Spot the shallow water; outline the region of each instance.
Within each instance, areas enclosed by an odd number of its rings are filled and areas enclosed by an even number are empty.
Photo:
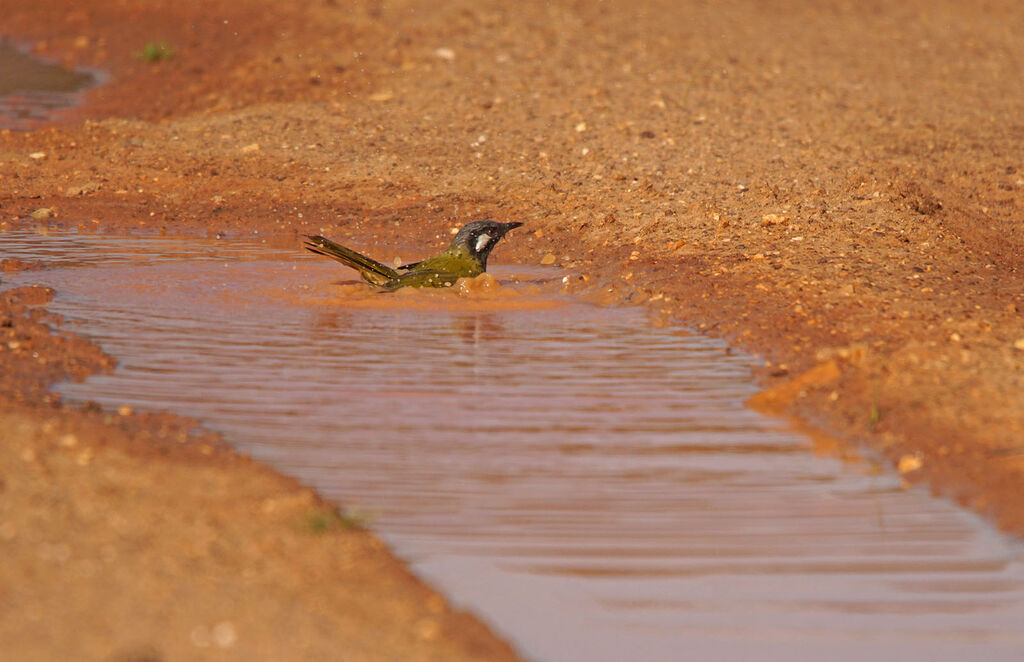
[[[11,42],[0,38],[0,129],[25,129],[40,121],[51,119],[56,111],[75,105],[79,102],[79,93],[98,83],[98,75],[93,72],[69,70],[56,64],[19,50]]]
[[[1020,546],[948,502],[901,489],[898,477],[873,471],[871,462],[842,462],[781,422],[742,407],[755,389],[748,374],[754,360],[707,338],[652,326],[638,310],[598,308],[558,297],[556,273],[495,269],[504,286],[463,296],[451,291],[378,295],[334,283],[349,273],[330,261],[248,244],[0,233],[0,256],[50,262],[55,269],[4,276],[4,286],[41,281],[59,290],[52,308],[78,322],[70,327],[95,339],[122,362],[115,372],[61,387],[66,399],[173,411],[197,417],[241,448],[314,486],[330,497],[374,516],[373,526],[414,568],[457,602],[482,614],[531,660],[717,660],[1020,659],[1024,651],[1024,571]]]

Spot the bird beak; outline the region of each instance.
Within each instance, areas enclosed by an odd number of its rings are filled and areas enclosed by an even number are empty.
[[[506,233],[511,230],[518,227],[522,226],[524,224],[521,222],[509,222],[504,224],[505,226],[504,232]]]

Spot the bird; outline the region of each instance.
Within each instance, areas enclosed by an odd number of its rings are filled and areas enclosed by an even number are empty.
[[[519,222],[506,223],[489,220],[479,220],[467,224],[459,230],[446,250],[435,256],[421,261],[402,265],[396,268],[388,266],[319,235],[307,235],[303,246],[311,252],[334,259],[358,271],[364,280],[374,286],[390,291],[405,287],[450,287],[460,279],[476,277],[486,271],[488,257],[496,244],[507,232],[523,224]]]

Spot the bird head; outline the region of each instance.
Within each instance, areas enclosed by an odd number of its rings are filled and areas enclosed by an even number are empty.
[[[477,260],[485,269],[488,256],[499,240],[509,231],[523,224],[519,222],[513,222],[505,223],[488,220],[482,220],[468,223],[456,234],[451,243],[449,250],[455,250],[464,251]]]

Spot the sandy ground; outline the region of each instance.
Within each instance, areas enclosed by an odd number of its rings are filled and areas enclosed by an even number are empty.
[[[611,302],[642,304],[664,318],[717,335],[765,357],[759,407],[801,417],[849,442],[878,448],[906,475],[989,515],[1004,529],[1024,534],[1024,222],[1024,6],[993,1],[981,8],[958,2],[627,2],[268,2],[77,2],[0,0],[5,31],[33,41],[37,53],[110,72],[110,80],[54,126],[0,134],[0,227],[67,224],[88,231],[135,231],[261,237],[278,245],[298,245],[298,234],[314,230],[379,255],[393,250],[408,261],[439,245],[453,227],[486,215],[527,224],[497,248],[496,260],[561,265],[572,273],[570,289]],[[43,425],[46,388],[27,385],[8,397],[33,426]],[[39,374],[87,368],[89,348],[57,346]],[[171,43],[174,57],[156,64],[137,57],[147,40]]]

